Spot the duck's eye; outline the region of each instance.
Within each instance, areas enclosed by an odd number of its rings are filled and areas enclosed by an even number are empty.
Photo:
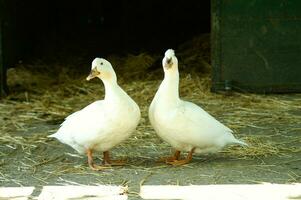
[[[103,62],[101,62],[100,65],[103,65]]]

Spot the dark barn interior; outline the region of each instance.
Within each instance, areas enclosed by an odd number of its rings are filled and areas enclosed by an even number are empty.
[[[210,33],[210,1],[190,1],[188,5],[184,1],[176,3],[169,1],[148,1],[150,2],[120,0],[122,1],[91,0],[83,2],[81,1],[40,1],[32,0],[24,2],[14,0],[12,1],[0,0],[1,38],[1,47],[3,68],[1,66],[1,93],[6,94],[8,90],[6,83],[6,69],[12,67],[21,60],[30,62],[36,59],[44,59],[44,61],[62,61],[62,63],[70,63],[67,58],[80,57],[84,63],[88,63],[95,57],[104,57],[110,54],[133,54],[147,51],[160,53],[164,51],[168,48],[175,48],[180,44],[202,33]]]
[[[5,16],[11,18],[6,20],[7,31],[4,36],[4,46],[10,46],[9,51],[16,51],[6,53],[10,55],[15,55],[17,59],[33,58],[31,56],[41,56],[54,57],[63,51],[74,55],[78,55],[83,53],[89,55],[90,59],[96,56],[103,56],[114,53],[135,53],[143,51],[149,51],[162,52],[167,48],[173,48],[197,35],[210,32],[210,1],[190,1],[189,3],[182,1],[175,3],[172,1],[160,1],[158,0],[145,2],[136,0],[132,1],[123,0],[119,1],[98,0],[78,1],[41,1],[32,0],[28,1],[1,1],[3,12],[6,12]],[[12,64],[16,60],[12,57],[10,61],[6,61]]]

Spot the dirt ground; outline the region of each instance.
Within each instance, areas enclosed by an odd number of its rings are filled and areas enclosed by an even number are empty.
[[[85,155],[79,155],[72,149],[54,139],[46,138],[49,134],[54,133],[66,116],[95,100],[103,98],[103,86],[98,79],[88,83],[84,80],[85,74],[70,75],[70,71],[60,70],[69,76],[57,75],[55,81],[41,70],[29,75],[29,79],[18,84],[10,83],[11,94],[7,98],[0,100],[0,186],[33,186],[37,187],[36,194],[45,185],[83,184],[88,185],[109,184],[129,186],[129,196],[133,199],[138,198],[140,184],[149,185],[232,184],[255,184],[263,182],[280,183],[286,183],[301,182],[301,94],[273,95],[262,95],[235,93],[227,94],[219,94],[211,93],[209,87],[204,85],[210,85],[210,74],[203,75],[199,72],[192,72],[184,68],[181,74],[181,94],[183,98],[197,103],[214,116],[235,131],[235,136],[244,140],[250,144],[249,148],[235,147],[230,147],[219,153],[212,155],[194,155],[192,162],[186,165],[176,167],[156,162],[160,157],[170,155],[172,151],[169,145],[161,141],[150,126],[147,116],[147,110],[153,96],[162,78],[162,71],[160,67],[152,72],[155,76],[144,75],[130,79],[120,75],[119,84],[139,103],[142,113],[141,123],[130,139],[113,149],[111,153],[113,158],[127,158],[128,162],[125,166],[117,167],[97,172],[90,170]],[[31,70],[23,66],[13,70],[23,77]],[[101,162],[102,155],[100,151],[95,162]]]

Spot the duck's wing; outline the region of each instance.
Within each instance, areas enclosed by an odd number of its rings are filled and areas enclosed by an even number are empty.
[[[182,101],[175,114],[177,119],[175,125],[180,130],[185,130],[181,136],[181,140],[198,144],[202,143],[203,144],[210,143],[223,142],[227,143],[235,139],[232,134],[233,131],[218,121],[212,116],[200,107],[193,103],[185,101]]]
[[[73,113],[65,118],[65,121],[59,126],[63,126],[63,125],[75,120],[84,119],[91,119],[91,113],[94,113],[95,110],[100,111],[102,111],[101,110],[103,106],[103,100],[99,100],[92,103],[80,110]]]
[[[214,117],[204,110],[199,106],[191,102],[185,101],[183,101],[182,108],[182,112],[185,117],[192,122],[197,123],[195,124],[203,125],[207,124],[209,127],[212,126],[232,133],[233,132],[231,129],[224,125],[214,118]]]
[[[69,145],[75,149],[80,153],[84,153],[86,147],[92,145],[100,140],[105,136],[100,133],[105,133],[104,129],[105,119],[105,106],[104,101],[97,101],[87,106],[81,110],[74,113],[68,116],[62,124],[58,131],[54,134],[53,134],[48,137],[54,137],[61,141],[61,142]],[[98,139],[98,141],[95,140]]]
[[[99,130],[103,123],[101,122],[104,120],[105,116],[104,111],[105,107],[104,103],[102,100],[94,102],[93,103],[78,111],[68,116],[65,120],[61,125],[58,131],[54,134],[49,137],[55,137],[59,139],[62,138],[73,138],[78,136],[76,135],[83,135],[88,129],[89,133],[91,133],[95,130],[99,131]]]

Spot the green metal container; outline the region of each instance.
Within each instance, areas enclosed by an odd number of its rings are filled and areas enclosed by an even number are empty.
[[[212,54],[213,78],[213,91],[224,90],[234,90],[265,93],[278,92],[301,92],[301,0],[211,0],[211,15]]]

